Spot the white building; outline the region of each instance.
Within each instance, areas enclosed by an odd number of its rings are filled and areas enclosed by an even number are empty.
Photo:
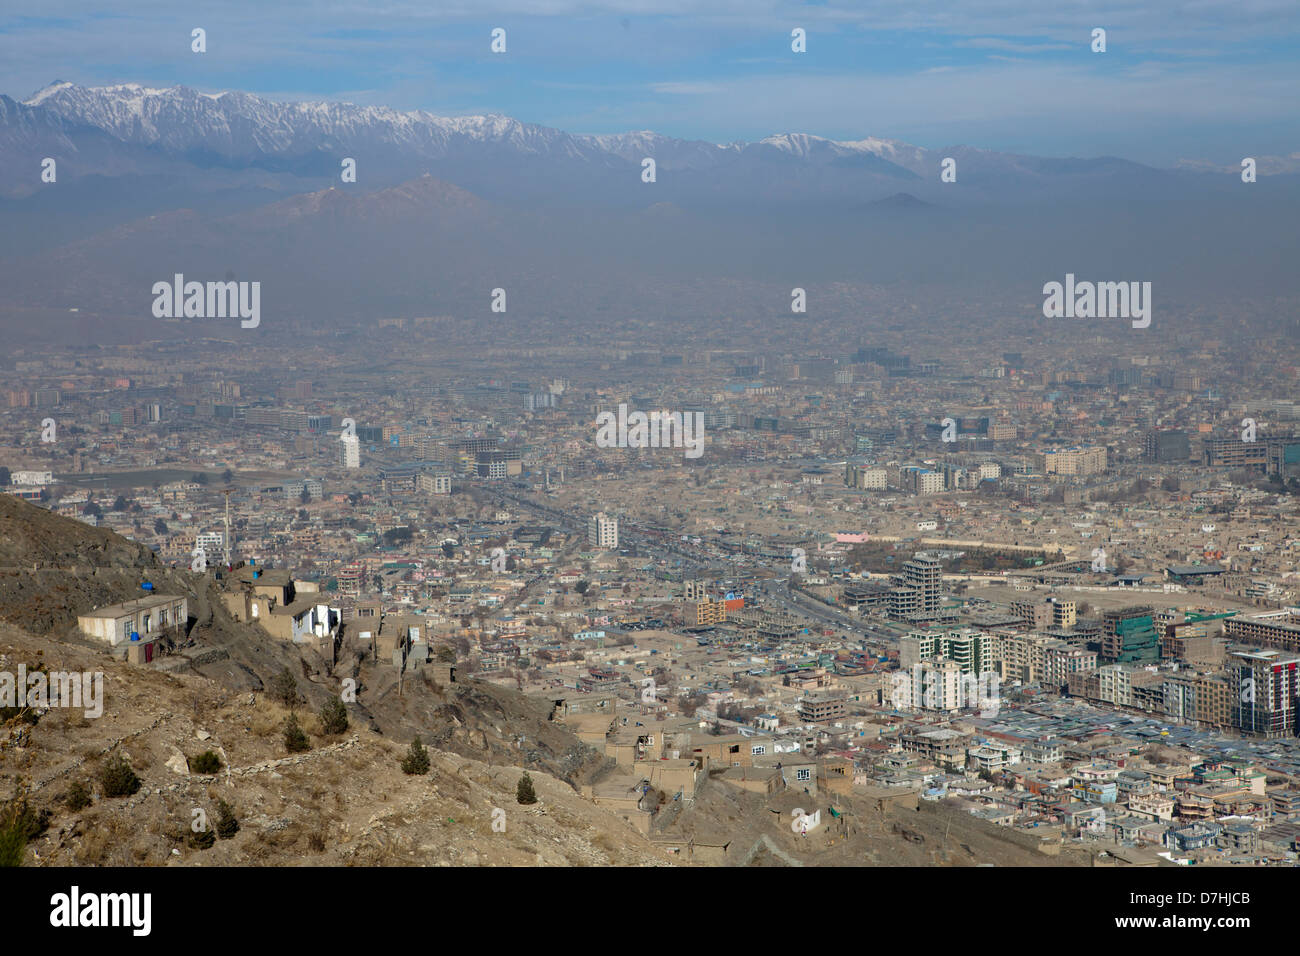
[[[13,471],[11,475],[11,484],[17,486],[30,486],[51,484],[53,480],[52,471]]]
[[[1020,749],[999,741],[988,741],[978,746],[967,749],[968,768],[993,773],[1022,762],[1022,753]]]
[[[205,553],[211,554],[215,554],[221,551],[224,546],[224,533],[220,531],[209,531],[196,534],[195,543],[195,547],[203,549]]]
[[[417,486],[421,491],[438,495],[447,495],[451,493],[451,487],[452,477],[450,473],[421,473],[417,478]]]
[[[358,437],[345,435],[340,438],[340,463],[344,469],[358,469],[360,465],[360,443]]]
[[[589,519],[588,534],[588,542],[592,547],[600,549],[617,549],[619,544],[618,531],[618,519],[610,516],[601,511]]]
[[[99,608],[78,617],[78,625],[82,632],[115,648],[134,640],[149,639],[165,629],[185,626],[187,622],[187,599],[180,595],[154,594],[122,603]]]
[[[961,667],[955,661],[944,659],[922,661],[892,675],[892,703],[895,708],[908,711],[917,710],[954,712],[963,707],[963,691]]]
[[[888,471],[884,468],[867,467],[850,462],[846,464],[844,481],[847,487],[864,490],[886,490],[888,486]]]

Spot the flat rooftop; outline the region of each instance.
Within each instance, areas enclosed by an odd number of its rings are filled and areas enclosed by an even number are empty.
[[[147,609],[173,603],[179,600],[185,600],[184,595],[157,594],[95,609],[79,616],[81,618],[117,618],[138,610]]]

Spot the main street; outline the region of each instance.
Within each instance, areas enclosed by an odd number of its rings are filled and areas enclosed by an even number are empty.
[[[791,587],[789,569],[765,564],[762,569],[774,575],[769,579],[754,578],[748,597],[773,605],[814,625],[819,624],[842,631],[874,648],[884,650],[897,647],[897,637],[887,629],[856,617],[817,600]],[[646,531],[634,523],[621,518],[619,542],[666,564],[677,561],[692,573],[723,580],[742,576],[728,569],[734,554],[711,549],[704,541],[683,543],[679,536],[660,531]],[[498,485],[480,483],[475,487],[577,534],[586,534],[586,517],[564,511],[520,495]],[[752,554],[750,558],[756,566],[764,559]]]

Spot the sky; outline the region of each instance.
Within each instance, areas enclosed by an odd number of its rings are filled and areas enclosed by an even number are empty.
[[[451,115],[495,113],[580,134],[650,129],[670,136],[724,143],[795,131],[844,140],[881,137],[933,148],[961,145],[1046,156],[1116,156],[1163,167],[1188,158],[1234,166],[1242,156],[1290,155],[1300,150],[1300,6],[1295,0],[1145,0],[1140,4],[1067,0],[792,2],[785,0],[392,0],[376,2],[222,0],[218,3],[138,0],[109,9],[98,3],[47,0],[23,13],[0,12],[0,92],[21,100],[57,79],[90,86],[129,82],[162,87],[183,85],[206,91],[238,89],[276,99],[342,100]],[[191,53],[191,29],[207,30],[207,53]],[[506,53],[490,52],[492,29],[506,30]],[[792,52],[791,30],[806,31],[806,53]],[[1092,52],[1093,29],[1106,29],[1106,53]]]

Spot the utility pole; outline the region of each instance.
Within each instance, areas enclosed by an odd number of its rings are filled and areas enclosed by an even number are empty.
[[[232,550],[231,526],[229,509],[230,495],[234,488],[228,487],[223,490],[223,494],[225,498],[225,517],[224,521],[225,533],[225,562],[228,567],[233,567]]]

